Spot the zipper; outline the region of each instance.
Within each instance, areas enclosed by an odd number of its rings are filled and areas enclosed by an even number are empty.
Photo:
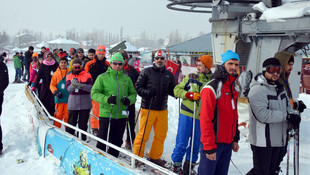
[[[118,75],[118,71],[116,71],[116,76],[117,88],[117,92],[118,96],[117,96],[119,99],[119,88]],[[116,113],[117,111],[116,116],[117,114],[116,119],[118,119],[119,103],[120,103],[118,99],[117,105],[117,109]]]

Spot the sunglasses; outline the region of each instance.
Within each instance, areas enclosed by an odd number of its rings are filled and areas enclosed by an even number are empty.
[[[165,59],[164,57],[155,57],[155,60],[160,60],[158,59],[162,60],[166,60]]]
[[[120,62],[112,62],[112,64],[116,66],[117,65],[122,66],[124,64]]]
[[[80,53],[84,53],[82,52],[77,52]]]
[[[282,71],[282,68],[281,67],[277,67],[269,66],[270,67],[266,67],[266,71],[271,74],[278,73],[279,75]]]
[[[81,68],[81,66],[79,65],[73,65],[73,69],[76,70],[80,70]]]

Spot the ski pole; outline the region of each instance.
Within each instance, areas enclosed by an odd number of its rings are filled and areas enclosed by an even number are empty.
[[[107,138],[107,142],[109,142],[110,126],[111,122],[112,113],[113,105],[115,104],[111,104],[111,109],[110,114],[108,127]],[[108,149],[108,146],[106,146],[106,153]]]
[[[127,106],[125,108],[126,112],[127,122],[128,128],[127,128],[129,132],[129,135],[131,147],[132,153],[133,151],[133,146],[132,142],[131,129],[129,121],[129,112]],[[123,86],[123,97],[127,97],[124,95],[125,90],[124,92],[124,83]]]
[[[235,168],[236,168],[240,175],[241,174],[242,174],[240,170],[238,168],[234,163],[231,158],[231,162]]]
[[[196,101],[194,101],[194,105],[193,118],[193,123],[192,134],[191,141],[192,139],[191,144],[191,148],[190,159],[189,174],[191,174],[192,169],[191,165],[192,167],[192,156],[193,152],[194,140],[195,128],[196,112]]]
[[[146,121],[143,134],[140,147],[138,156],[140,156],[142,146],[145,133],[145,132],[147,125],[150,112],[151,106],[153,99],[154,98],[151,98],[149,107]]]

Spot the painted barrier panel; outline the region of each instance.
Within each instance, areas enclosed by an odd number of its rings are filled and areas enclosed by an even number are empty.
[[[61,160],[60,166],[63,167],[68,175],[85,175],[89,174],[96,175],[110,175],[135,174],[132,170],[122,166],[119,164],[112,161],[108,158],[94,151],[88,147],[78,142],[72,138],[67,136],[60,131],[54,128],[53,128],[46,131],[45,146],[45,156],[52,154],[57,158]]]

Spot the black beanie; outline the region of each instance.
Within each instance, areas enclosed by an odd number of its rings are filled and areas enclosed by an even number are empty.
[[[7,56],[6,52],[3,52],[2,56],[6,57]]]
[[[271,65],[275,66],[279,66],[280,68],[281,64],[280,61],[276,58],[273,57],[271,58],[266,59],[263,63],[263,68],[264,68]]]

